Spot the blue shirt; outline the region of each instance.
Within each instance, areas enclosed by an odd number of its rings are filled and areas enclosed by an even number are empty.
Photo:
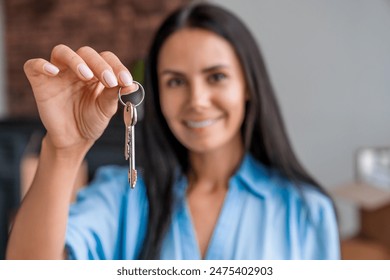
[[[206,259],[340,259],[338,230],[334,210],[330,199],[312,187],[305,184],[301,192],[288,181],[275,172],[271,172],[251,156],[246,155],[238,171],[230,180],[227,194],[207,249]],[[66,246],[70,259],[136,259],[140,251],[147,227],[148,202],[144,183],[140,179],[135,189],[129,189],[126,168],[110,166],[100,169],[91,185],[79,192],[77,202],[71,206],[66,236]],[[187,179],[183,175],[173,188],[177,199],[172,217],[172,222],[164,239],[161,251],[161,259],[200,259],[201,257],[186,197]]]

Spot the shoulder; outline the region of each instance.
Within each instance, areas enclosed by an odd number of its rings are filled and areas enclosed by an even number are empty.
[[[244,158],[241,166],[236,175],[249,190],[256,195],[264,198],[266,203],[273,204],[280,209],[285,209],[286,211],[299,213],[304,212],[310,213],[311,216],[316,220],[320,220],[322,216],[328,212],[333,213],[334,209],[332,199],[316,187],[309,184],[303,183],[296,184],[278,172],[264,165],[249,154]]]
[[[272,177],[271,196],[280,201],[286,206],[287,210],[306,220],[310,220],[315,223],[319,223],[323,220],[325,216],[334,216],[334,207],[332,199],[318,187],[304,182],[294,182],[279,174],[275,173]]]
[[[84,196],[89,195],[96,193],[103,193],[107,192],[116,193],[124,193],[126,189],[123,183],[123,179],[126,174],[125,169],[119,166],[109,166],[105,166],[98,168],[90,184],[81,189],[77,196],[80,201]]]
[[[80,259],[112,259],[121,258],[121,254],[129,250],[132,257],[136,257],[134,248],[138,245],[139,236],[145,228],[145,218],[148,204],[145,193],[145,189],[142,178],[139,179],[135,188],[131,189],[128,182],[127,173],[127,168],[116,166],[106,166],[99,169],[96,173],[94,178],[90,184],[80,191],[75,202],[71,205],[69,213],[66,235],[66,245],[69,251],[71,258]],[[124,244],[124,240],[134,240],[131,244],[124,249],[120,247]],[[128,222],[131,215],[131,226]]]
[[[80,190],[77,196],[77,202],[80,202],[84,200],[95,201],[101,201],[113,206],[117,205],[125,199],[133,198],[139,201],[143,201],[142,197],[146,196],[144,182],[142,178],[142,173],[139,177],[135,188],[131,189],[128,182],[128,169],[122,166],[108,165],[99,168],[90,184]]]
[[[295,249],[292,258],[307,259],[339,259],[339,244],[337,220],[333,202],[331,198],[325,193],[315,186],[305,183],[296,183],[281,175],[280,172],[272,170],[252,157],[244,160],[245,172],[245,176],[241,176],[243,185],[247,186],[253,195],[251,197],[258,197],[254,200],[262,206],[262,210],[266,212],[268,220],[272,222],[272,228],[279,228],[281,232],[288,232],[288,241]]]
[[[326,220],[335,218],[335,212],[334,205],[332,200],[329,196],[322,192],[317,188],[311,185],[303,184],[299,186],[294,185],[294,184],[290,182],[288,183],[287,192],[289,193],[290,201],[292,205],[297,211],[304,220],[309,221],[315,224],[319,224]]]

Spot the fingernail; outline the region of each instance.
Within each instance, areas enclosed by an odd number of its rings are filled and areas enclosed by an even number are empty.
[[[134,92],[138,91],[139,87],[139,85],[135,83],[134,83],[132,87],[133,89],[132,93],[133,92]]]
[[[122,71],[119,73],[119,77],[122,82],[125,86],[130,86],[133,82],[133,80],[130,74],[126,71]]]
[[[114,74],[110,71],[109,70],[105,70],[103,73],[103,78],[109,87],[114,87],[118,86],[118,82]]]
[[[45,71],[49,73],[49,74],[56,75],[59,73],[59,68],[58,68],[54,65],[50,63],[45,63],[43,67]]]
[[[78,70],[84,78],[88,80],[93,78],[94,74],[93,73],[88,66],[83,63],[80,63],[77,68],[78,68]]]

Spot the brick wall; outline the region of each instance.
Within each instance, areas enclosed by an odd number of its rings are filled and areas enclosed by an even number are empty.
[[[191,0],[5,0],[6,28],[6,37],[7,87],[8,103],[10,115],[16,117],[37,116],[37,111],[30,87],[23,71],[23,64],[28,58],[40,57],[49,58],[52,47],[60,43],[66,44],[75,49],[88,44],[99,51],[108,50],[113,51],[130,68],[138,60],[144,58],[154,31],[168,13],[179,6]]]

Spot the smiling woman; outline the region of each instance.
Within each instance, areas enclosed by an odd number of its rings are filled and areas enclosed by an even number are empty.
[[[142,152],[145,158],[143,169],[135,190],[129,190],[126,169],[112,166],[101,169],[96,178],[89,187],[80,192],[76,203],[69,206],[71,184],[84,156],[107,125],[118,104],[116,99],[118,86],[128,93],[134,89],[130,74],[114,54],[107,52],[100,54],[87,46],[75,52],[63,44],[54,48],[51,61],[36,59],[26,62],[25,70],[33,89],[42,120],[48,131],[43,141],[39,167],[33,184],[16,218],[8,248],[8,258],[58,258],[65,257],[77,259],[339,259],[339,244],[337,226],[332,201],[302,167],[291,149],[263,60],[253,38],[241,21],[228,11],[209,4],[193,4],[179,9],[166,19],[156,34],[145,66],[145,108]],[[81,67],[93,72],[93,77],[87,77],[79,71]],[[45,71],[48,67],[59,71]],[[40,203],[43,198],[49,203]],[[67,136],[63,135],[65,125]]]
[[[245,90],[245,82],[241,65],[231,45],[225,40],[214,33],[198,28],[185,28],[170,36],[161,49],[158,64],[161,109],[164,117],[173,134],[188,150],[192,165],[189,175],[191,179],[187,197],[201,254],[204,258],[227,190],[227,178],[232,175],[243,155],[243,141],[240,129],[244,120],[246,97]]]
[[[241,157],[243,144],[240,129],[243,123],[245,108],[245,82],[240,63],[232,47],[227,41],[211,32],[195,28],[188,28],[177,32],[168,38],[160,52],[158,64],[161,110],[173,134],[185,147],[196,154],[205,154],[209,155],[229,151],[234,151],[238,153],[237,159]]]

